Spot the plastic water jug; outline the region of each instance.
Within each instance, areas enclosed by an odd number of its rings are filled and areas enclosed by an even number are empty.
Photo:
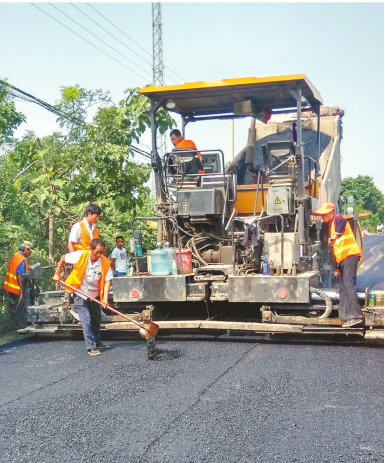
[[[373,290],[372,289],[369,295],[369,307],[374,307],[375,305],[375,295]]]
[[[262,268],[262,274],[268,276],[269,274],[269,266],[267,258],[265,258],[263,259]]]
[[[157,276],[164,276],[169,275],[168,253],[167,249],[161,249],[161,243],[157,242],[157,249],[151,251],[151,271],[152,275]]]
[[[170,249],[169,242],[166,242],[166,248],[168,255],[169,274],[174,274],[173,271],[173,263],[175,260],[175,271],[176,269],[176,253],[175,249],[171,248]],[[176,272],[175,273],[176,275]]]

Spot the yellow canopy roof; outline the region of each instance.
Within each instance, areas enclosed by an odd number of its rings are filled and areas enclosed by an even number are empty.
[[[278,76],[258,78],[252,77],[186,83],[179,85],[174,85],[155,87],[145,87],[140,89],[141,93],[156,102],[163,98],[162,105],[169,110],[188,116],[210,115],[234,113],[234,103],[244,101],[251,101],[256,108],[265,108],[269,106],[273,109],[296,106],[296,101],[288,90],[296,91],[297,82],[301,83],[303,95],[311,105],[323,103],[321,95],[303,73],[294,75]],[[165,106],[172,99],[176,106],[172,110]]]

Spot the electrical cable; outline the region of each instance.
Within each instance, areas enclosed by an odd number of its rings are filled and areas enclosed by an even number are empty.
[[[234,131],[234,136],[242,143],[244,143],[244,141],[239,138],[235,132]],[[221,122],[228,128],[229,128],[226,122],[222,120],[219,121]],[[235,127],[235,124],[234,125]]]
[[[39,105],[45,109],[59,116],[70,120],[70,121],[79,125],[79,121],[71,119],[60,111],[57,110],[49,104],[21,90],[5,81],[0,78],[0,83],[4,84],[10,88],[9,93],[13,96],[19,98],[24,101],[35,103]],[[129,145],[129,148],[137,154],[147,159],[151,159],[151,153],[145,151],[133,145]]]
[[[145,80],[147,80],[148,79],[144,77],[135,71],[130,68],[99,48],[80,35],[78,34],[74,31],[46,12],[33,3],[31,1],[31,5],[32,5],[41,11],[55,21],[73,33],[96,49],[104,54],[110,58],[130,71],[134,73],[140,77]]]
[[[37,104],[44,108],[45,109],[59,116],[63,116],[63,113],[55,109],[54,107],[47,103],[21,90],[5,81],[0,79],[0,82],[10,87],[10,89],[9,93],[14,96],[28,102],[32,102]]]
[[[142,156],[148,159],[151,159],[151,154],[144,151],[137,147],[133,145],[130,145],[129,148],[133,151]]]
[[[125,44],[106,29],[90,17],[80,9],[72,3],[70,3],[71,5],[84,15],[90,20],[120,43],[125,47],[132,52],[137,56],[142,59],[148,64],[152,67],[152,63],[148,61]],[[173,78],[167,75],[167,77],[177,83]]]
[[[87,5],[93,9],[95,11],[101,16],[114,27],[139,47],[149,55],[152,56],[151,54],[132,39],[120,29],[110,21],[103,15],[91,5],[88,2]],[[186,80],[173,71],[173,70],[166,66],[163,66],[170,71],[185,82],[186,82]],[[171,78],[168,76],[167,76],[167,77]]]
[[[245,136],[244,135],[236,126],[235,121],[234,122],[234,127],[237,132],[238,130],[238,132],[241,136]]]
[[[85,16],[103,30],[111,36],[129,50],[131,51],[137,56],[142,59],[148,64],[152,67],[152,63],[148,61],[129,47],[112,34],[102,26],[94,20],[91,18],[74,4],[73,3],[69,3]]]
[[[151,72],[148,71],[140,66],[130,59],[128,58],[124,55],[108,44],[79,23],[68,15],[62,11],[56,6],[53,4],[49,2],[50,5],[56,9],[61,13],[80,27],[86,31],[94,37],[110,48],[124,58],[129,61],[143,71],[146,72],[151,75]]]

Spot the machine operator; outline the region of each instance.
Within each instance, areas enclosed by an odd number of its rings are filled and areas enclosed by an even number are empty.
[[[173,129],[170,133],[170,137],[171,141],[175,148],[181,149],[185,148],[188,149],[193,149],[197,150],[197,148],[195,144],[192,140],[187,140],[182,137],[181,132],[177,129]],[[197,152],[198,157],[201,163],[203,163],[203,158],[200,152]],[[200,169],[199,172],[200,174],[204,174],[205,170]]]
[[[323,222],[330,224],[330,235],[328,242],[332,248],[337,268],[340,274],[339,279],[339,301],[338,312],[340,320],[347,320],[341,327],[352,327],[362,324],[362,314],[356,292],[356,285],[357,267],[358,263],[361,258],[361,253],[356,241],[351,227],[348,221],[340,214],[335,214],[335,203],[324,203],[319,209],[313,212],[313,215],[322,217]]]

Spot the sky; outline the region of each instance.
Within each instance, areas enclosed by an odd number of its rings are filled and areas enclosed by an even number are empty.
[[[384,3],[291,3],[233,2],[203,3],[168,2],[162,4],[163,56],[165,68],[165,84],[245,77],[262,77],[304,73],[318,90],[327,106],[338,106],[345,111],[341,148],[342,162],[342,178],[366,175],[373,177],[375,185],[384,193]],[[115,103],[123,99],[126,87],[143,87],[152,81],[152,3],[81,3],[5,3],[0,1],[0,42],[2,46],[0,65],[0,77],[24,91],[53,105],[60,97],[60,87],[78,84],[82,88],[109,90]],[[229,122],[211,121],[186,125],[186,136],[203,149],[221,148],[229,160],[231,142]],[[34,131],[40,138],[58,129],[55,115],[32,103],[17,101],[17,109],[25,114],[27,119],[15,133],[20,138],[26,130]],[[235,155],[245,146],[250,119],[235,120]],[[149,133],[140,139],[144,149],[151,144]],[[92,20],[101,25],[105,30],[97,26]]]

